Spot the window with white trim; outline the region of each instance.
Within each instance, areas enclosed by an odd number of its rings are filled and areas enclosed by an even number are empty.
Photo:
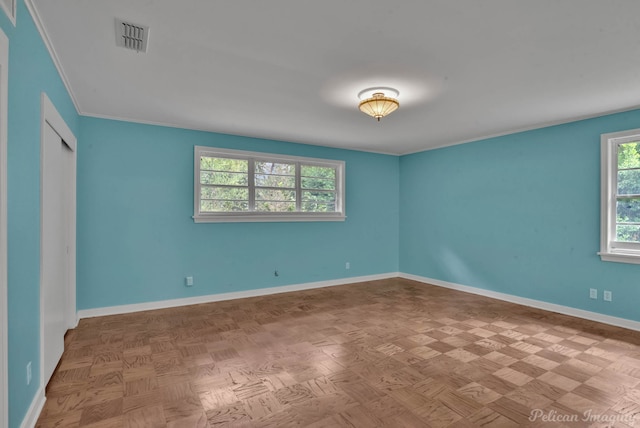
[[[640,129],[634,130],[601,135],[601,249],[599,253],[602,260],[640,264]]]
[[[345,163],[340,161],[280,155],[196,146],[194,153],[194,222],[249,222],[272,221],[344,221],[344,175]]]

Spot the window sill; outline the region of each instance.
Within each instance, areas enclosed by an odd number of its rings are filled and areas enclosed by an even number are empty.
[[[599,255],[602,261],[614,262],[623,263],[640,264],[640,253],[636,252],[598,252],[597,254]]]
[[[340,222],[346,220],[346,216],[338,213],[334,214],[312,214],[310,215],[298,213],[282,213],[278,214],[256,213],[240,213],[231,215],[225,214],[196,215],[192,217],[195,223],[222,223],[245,222]]]

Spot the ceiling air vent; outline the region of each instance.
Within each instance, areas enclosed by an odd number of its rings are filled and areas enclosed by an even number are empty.
[[[125,22],[116,18],[116,45],[139,52],[146,52],[147,48],[149,28],[146,26]]]

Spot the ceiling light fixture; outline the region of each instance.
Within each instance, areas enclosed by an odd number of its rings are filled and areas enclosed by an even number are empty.
[[[393,112],[399,108],[399,101],[394,97],[398,97],[399,93],[396,89],[385,87],[366,88],[357,95],[362,100],[359,104],[360,111],[377,119],[377,121]]]

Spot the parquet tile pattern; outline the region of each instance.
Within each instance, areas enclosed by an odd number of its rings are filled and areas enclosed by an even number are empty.
[[[640,333],[401,279],[379,281],[253,298],[82,320],[77,328],[67,334],[64,356],[48,387],[46,403],[36,426],[41,427],[367,427],[477,427],[560,426],[640,426]],[[536,409],[547,417],[529,418]],[[593,418],[585,421],[584,411]]]

